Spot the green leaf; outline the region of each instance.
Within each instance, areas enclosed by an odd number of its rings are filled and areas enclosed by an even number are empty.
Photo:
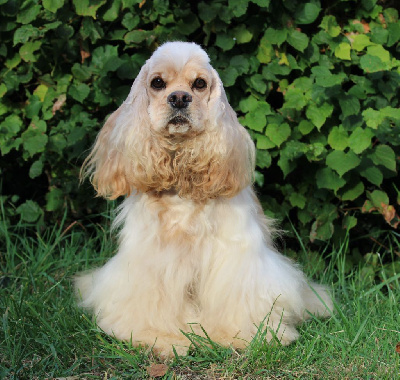
[[[314,125],[310,122],[307,120],[301,120],[298,127],[299,131],[304,135],[306,135],[310,133],[314,128]]]
[[[321,66],[316,66],[311,69],[311,70],[315,78],[316,84],[322,87],[332,87],[336,85],[341,85],[342,83],[347,77],[345,73],[333,74],[330,71],[327,67]]]
[[[374,190],[372,193],[368,192],[367,193],[367,197],[377,209],[381,209],[383,205],[389,205],[389,199],[388,195],[384,192],[379,190]]]
[[[87,66],[79,64],[80,63],[75,63],[72,68],[71,71],[74,77],[80,81],[85,81],[89,79],[91,77],[92,73],[90,69]]]
[[[239,75],[243,74],[248,72],[250,66],[248,58],[242,55],[236,55],[232,57],[230,61],[230,67],[231,67],[235,68]]]
[[[289,200],[293,207],[297,207],[301,209],[304,209],[305,206],[307,201],[307,198],[303,195],[299,193],[294,192],[289,196]]]
[[[376,147],[374,152],[371,157],[371,158],[376,165],[381,165],[392,171],[396,172],[396,160],[395,153],[391,147],[390,146],[381,144]]]
[[[374,134],[372,130],[368,128],[364,129],[360,127],[357,127],[352,133],[348,141],[350,149],[355,153],[358,154],[362,153],[364,150],[371,146],[371,139],[374,135]]]
[[[275,29],[271,27],[269,27],[265,32],[262,40],[265,40],[265,43],[274,44],[278,45],[279,46],[287,39],[288,31],[287,29]]]
[[[342,201],[353,201],[363,194],[365,189],[364,185],[360,180],[357,184],[348,189],[343,193],[341,197]]]
[[[5,65],[7,68],[11,70],[16,67],[21,63],[21,58],[19,54],[15,54],[12,58],[6,60]]]
[[[53,13],[54,13],[64,5],[64,0],[43,0],[42,3],[44,8],[49,11]]]
[[[17,17],[17,22],[24,24],[29,24],[36,19],[42,9],[41,5],[37,4],[37,2],[33,0],[28,0],[23,3],[22,8],[18,10]]]
[[[285,94],[285,102],[283,107],[284,109],[291,108],[295,109],[299,111],[302,109],[308,104],[309,100],[308,96],[306,95],[302,89],[297,88],[293,86],[290,86],[287,90]]]
[[[7,92],[7,86],[3,83],[1,83],[0,86],[0,98],[2,98]]]
[[[106,12],[105,12],[103,16],[103,20],[108,21],[112,21],[116,20],[121,12],[122,5],[122,1],[120,0],[113,0],[111,3],[111,8],[110,6]]]
[[[275,51],[271,43],[270,43],[266,40],[268,39],[262,38],[260,42],[260,44],[257,51],[257,58],[260,63],[264,63],[266,64],[272,61],[272,60],[275,56]]]
[[[229,8],[233,13],[235,17],[239,17],[245,14],[248,6],[248,0],[229,0],[228,5]]]
[[[272,159],[270,153],[266,150],[257,150],[256,155],[256,164],[258,167],[262,169],[267,167],[267,168],[271,165]]]
[[[46,195],[46,211],[54,211],[62,208],[62,207],[64,203],[64,195],[62,190],[54,187],[52,187],[48,193]]]
[[[244,44],[249,42],[252,40],[253,34],[245,27],[247,26],[243,24],[233,29],[233,35],[236,40],[237,44]]]
[[[319,107],[315,104],[310,104],[307,109],[306,111],[306,115],[317,128],[319,130],[325,122],[328,117],[332,114],[333,110],[333,105],[325,102],[321,107]]]
[[[236,69],[236,68],[230,66],[223,70],[219,71],[219,73],[221,80],[226,88],[234,85],[239,74]]]
[[[235,40],[231,35],[222,33],[219,33],[217,36],[215,44],[219,47],[224,51],[227,51],[232,49],[235,44]]]
[[[338,25],[335,17],[331,15],[327,15],[329,16],[324,16],[324,17],[320,25],[320,27],[324,29],[331,37],[336,37],[340,34],[341,30],[340,26]]]
[[[388,37],[387,46],[390,47],[397,43],[400,39],[400,23],[398,22],[394,23],[392,23],[388,25],[387,29],[389,34]]]
[[[366,9],[367,11],[371,11],[374,7],[376,4],[377,0],[361,0],[361,3],[365,10]]]
[[[103,75],[111,71],[112,72],[117,70],[124,62],[118,55],[118,46],[104,45],[97,48],[93,51],[92,58],[92,62],[90,68],[95,72],[101,73]]]
[[[271,1],[272,0],[252,0],[252,2],[260,6],[261,7],[268,7]]]
[[[346,130],[344,129],[342,125],[338,127],[336,126],[332,128],[331,132],[329,133],[328,140],[328,144],[333,148],[331,149],[342,151],[347,148],[348,144],[348,134]]]
[[[28,42],[21,46],[19,50],[19,53],[22,59],[26,62],[36,62],[36,58],[33,53],[40,49],[42,42],[40,41],[35,41],[33,42]]]
[[[385,63],[390,62],[390,53],[380,45],[372,45],[374,46],[369,46],[367,49],[367,54],[378,57],[381,61]]]
[[[89,16],[93,18],[94,19],[96,19],[96,13],[99,8],[104,4],[106,3],[106,0],[73,0],[73,3],[77,14],[81,16]]]
[[[43,213],[43,212],[37,203],[31,200],[28,200],[17,208],[16,210],[17,214],[19,214],[22,220],[23,220],[30,223],[36,222]]]
[[[291,133],[291,130],[289,124],[285,123],[279,125],[277,124],[268,124],[266,128],[265,134],[276,146],[280,147],[283,142],[287,140]]]
[[[18,44],[19,43],[25,43],[30,39],[35,39],[40,36],[40,30],[34,27],[30,24],[27,25],[24,25],[17,29],[14,34],[13,38],[13,42],[14,46]]]
[[[18,133],[22,127],[23,123],[21,119],[18,115],[8,115],[0,124],[0,150],[3,155],[9,153],[11,149],[20,147],[19,146],[22,140],[17,138]]]
[[[90,88],[87,84],[81,83],[77,84],[75,83],[68,89],[68,94],[73,98],[81,103],[86,99],[90,92]]]
[[[336,47],[334,53],[337,58],[344,60],[351,60],[350,51],[351,49],[350,44],[346,43],[341,43],[337,46]]]
[[[309,39],[307,35],[295,29],[291,29],[288,36],[287,41],[289,44],[297,50],[303,52],[307,47],[309,43]]]
[[[386,70],[387,65],[382,62],[379,57],[367,54],[360,58],[360,67],[367,73],[372,73],[380,71]]]
[[[258,104],[258,100],[253,96],[251,95],[247,98],[245,98],[240,101],[239,106],[239,107],[241,111],[246,113],[252,111],[253,111],[257,108]]]
[[[369,108],[361,113],[368,127],[375,129],[382,123],[383,119],[383,118],[380,111],[377,111],[371,108]]]
[[[149,33],[148,31],[142,30],[134,30],[127,33],[124,38],[124,42],[127,44],[139,44],[141,43],[148,37]]]
[[[300,3],[296,10],[295,17],[297,24],[310,24],[316,20],[321,10],[321,6],[319,1],[311,1],[313,2],[304,3]]]
[[[122,25],[130,31],[135,28],[139,24],[140,20],[139,16],[137,14],[133,14],[129,12],[125,14],[122,20]]]
[[[255,74],[248,78],[246,78],[246,83],[248,83],[252,89],[253,89],[262,94],[264,94],[265,93],[267,89],[267,85],[262,75],[260,74]]]
[[[33,119],[30,125],[27,130],[23,132],[21,136],[23,144],[24,149],[29,155],[31,157],[37,153],[43,152],[46,146],[48,141],[48,137],[46,133],[47,126],[45,121],[36,119]]]
[[[400,108],[393,108],[388,106],[388,107],[383,108],[380,110],[381,114],[384,118],[388,118],[393,119],[400,120]]]
[[[360,172],[360,175],[367,179],[369,182],[377,186],[381,186],[383,179],[383,175],[381,171],[375,166],[372,166],[365,169]]]
[[[342,151],[334,151],[330,153],[326,158],[326,162],[327,166],[336,171],[339,175],[341,177],[346,173],[360,164],[361,160],[352,152],[345,153]]]
[[[240,108],[243,110],[248,109],[249,111],[241,121],[243,125],[244,125],[255,131],[262,132],[264,128],[267,123],[266,116],[272,114],[269,104],[265,102],[254,102],[255,98],[250,97],[244,101],[240,102]]]
[[[342,95],[339,99],[339,103],[342,111],[343,117],[346,117],[359,114],[360,108],[360,103],[356,96],[349,95]]]
[[[346,182],[343,178],[339,177],[334,171],[327,167],[317,171],[316,176],[316,180],[318,188],[324,188],[332,190],[334,190],[335,193],[342,187],[346,184]]]
[[[31,166],[29,172],[29,177],[33,179],[34,178],[38,177],[43,171],[43,163],[42,159],[40,159],[35,161],[34,161]]]
[[[364,34],[357,34],[353,36],[352,37],[352,48],[356,50],[357,51],[361,51],[365,49],[365,47],[372,45],[374,45],[373,44],[368,36]]]
[[[346,215],[343,219],[342,226],[344,229],[349,230],[356,226],[358,221],[356,217],[351,215]]]
[[[365,72],[370,73],[387,70],[391,68],[390,59],[390,53],[386,50],[380,45],[375,45],[367,47],[367,54],[360,58],[360,66]]]
[[[276,144],[271,141],[267,136],[259,134],[256,134],[256,148],[259,149],[267,150],[272,148],[276,146]]]
[[[257,170],[256,169],[254,173],[255,181],[255,182],[259,187],[263,187],[264,183],[264,175]]]

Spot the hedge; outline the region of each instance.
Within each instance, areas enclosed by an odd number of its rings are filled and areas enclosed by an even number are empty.
[[[397,209],[400,199],[397,165],[400,154],[400,118],[399,99],[400,69],[400,25],[395,1],[355,0],[322,1],[316,0],[225,0],[190,2],[182,0],[72,0],[0,0],[0,59],[1,63],[0,106],[0,136],[3,216],[9,222],[19,218],[26,222],[39,224],[54,223],[66,212],[69,219],[78,219],[104,208],[105,202],[94,198],[89,183],[79,187],[79,168],[106,116],[123,101],[142,64],[161,43],[171,40],[193,41],[202,45],[208,52],[225,85],[230,101],[243,125],[247,127],[257,146],[256,185],[266,213],[281,221],[283,228],[290,228],[289,221],[294,224],[300,235],[309,237],[309,242],[343,239],[348,230],[356,238],[367,236],[376,239],[382,231],[398,231],[400,220]]]

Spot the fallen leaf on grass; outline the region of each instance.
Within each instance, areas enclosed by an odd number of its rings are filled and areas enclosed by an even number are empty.
[[[400,342],[396,344],[396,348],[395,349],[398,354],[400,354]]]
[[[161,377],[165,375],[168,369],[168,366],[165,364],[151,364],[150,366],[146,368],[149,375],[149,376],[154,377]]]

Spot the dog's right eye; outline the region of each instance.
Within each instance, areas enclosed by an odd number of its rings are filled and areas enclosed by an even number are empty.
[[[155,77],[151,82],[151,87],[157,90],[160,90],[166,87],[166,84],[161,77]]]

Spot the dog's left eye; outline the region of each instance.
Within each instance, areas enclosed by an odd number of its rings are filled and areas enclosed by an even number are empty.
[[[163,80],[163,79],[159,77],[155,77],[151,82],[151,87],[155,89],[160,90],[164,88],[165,88],[166,84]]]
[[[194,81],[193,86],[193,88],[199,89],[203,89],[207,87],[207,85],[206,81],[200,78],[198,78]]]

